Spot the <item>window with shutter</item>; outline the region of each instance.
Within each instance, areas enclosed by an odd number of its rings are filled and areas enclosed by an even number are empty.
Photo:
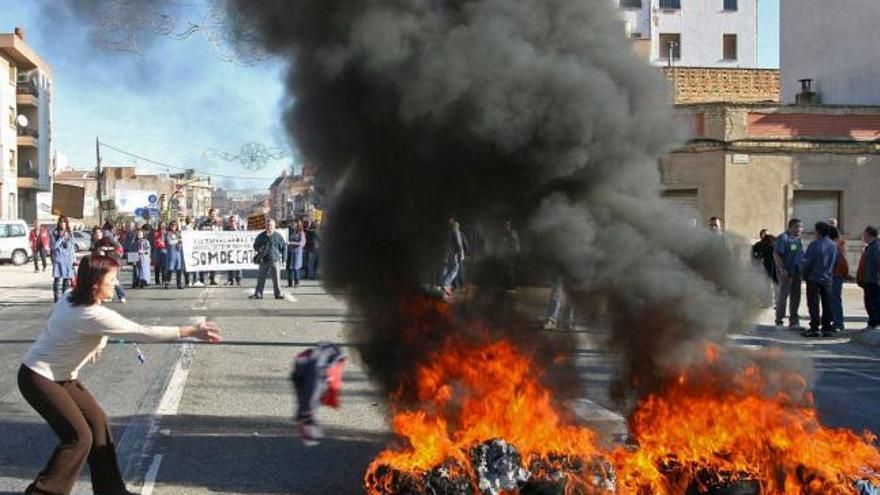
[[[804,222],[805,231],[810,232],[814,232],[814,226],[817,222],[826,221],[830,218],[840,219],[840,203],[841,195],[840,191],[819,191],[811,190],[809,191],[794,191],[793,198],[793,216]],[[839,227],[843,228],[842,222],[839,219]]]

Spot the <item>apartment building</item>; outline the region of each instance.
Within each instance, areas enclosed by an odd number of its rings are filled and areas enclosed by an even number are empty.
[[[38,217],[38,194],[51,191],[53,154],[52,149],[51,122],[52,68],[26,44],[23,30],[17,27],[13,33],[0,34],[0,165],[0,218],[20,218],[30,221]]]
[[[681,67],[736,68],[755,68],[757,64],[757,0],[613,0],[619,7],[627,35],[633,39],[636,50],[655,65]]]
[[[782,94],[783,103],[801,102],[840,105],[880,105],[880,91],[878,87],[880,76],[880,1],[876,0],[849,0],[842,2],[823,0],[780,0],[780,59]]]

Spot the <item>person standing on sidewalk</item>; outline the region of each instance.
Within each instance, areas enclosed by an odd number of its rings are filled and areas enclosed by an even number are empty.
[[[182,279],[183,261],[183,257],[181,235],[177,221],[172,221],[165,235],[165,244],[168,251],[165,268],[164,284],[164,288],[168,290],[171,279],[171,274],[174,273],[176,278],[177,289],[184,289]]]
[[[257,254],[256,261],[259,266],[257,283],[254,294],[248,298],[253,299],[262,299],[267,276],[271,274],[275,299],[283,299],[280,287],[280,262],[285,259],[286,243],[282,235],[275,231],[275,220],[269,219],[266,223],[265,231],[260,233],[256,238],[253,247]]]
[[[837,254],[836,263],[833,275],[831,294],[831,306],[833,327],[840,332],[845,331],[844,314],[842,297],[843,283],[849,275],[849,267],[845,250],[845,241],[840,238],[839,229],[833,224],[831,224],[829,239],[836,243],[837,249]]]
[[[79,371],[88,361],[95,362],[110,337],[132,340],[159,341],[192,337],[212,343],[221,341],[219,328],[214,323],[203,323],[196,326],[142,326],[103,306],[102,302],[114,293],[120,263],[114,258],[91,255],[83,258],[79,267],[77,288],[54,305],[42,333],[23,358],[18,374],[18,386],[23,397],[49,424],[61,442],[34,481],[27,488],[24,494],[66,494],[71,492],[84,464],[89,463],[93,491],[98,494],[129,495],[119,468],[110,428],[105,412],[78,378]]]
[[[773,254],[774,250],[775,238],[768,233],[767,229],[762,229],[759,234],[759,240],[752,247],[752,259],[758,266],[758,270],[763,270],[767,277],[763,282],[763,288],[761,296],[763,303],[766,308],[773,307],[777,284],[777,276]]]
[[[874,226],[869,226],[864,229],[862,237],[865,245],[859,264],[857,275],[857,282],[864,292],[864,303],[868,317],[867,330],[874,330],[880,328],[880,241],[878,241],[878,231]]]
[[[46,257],[50,249],[50,237],[48,229],[40,225],[38,220],[34,220],[33,227],[29,234],[29,239],[33,254],[34,268],[34,273],[39,272],[38,260],[42,260],[42,271],[46,271],[47,267]]]
[[[74,263],[76,258],[75,247],[67,217],[61,216],[58,220],[57,225],[52,237],[53,290],[54,301],[57,302],[63,293],[67,291],[74,276]]]
[[[298,220],[294,220],[288,228],[288,237],[286,263],[288,287],[298,287],[300,282],[300,273],[303,267],[303,252],[306,242],[306,236],[303,229],[303,224]]]
[[[230,270],[227,274],[227,285],[232,285],[234,284],[240,286],[242,278],[242,270]],[[228,221],[224,229],[226,231],[239,231],[238,221],[236,216],[231,215],[228,217]]]
[[[788,224],[788,229],[777,237],[773,254],[776,267],[779,287],[775,311],[775,325],[781,328],[786,312],[786,303],[788,303],[789,315],[789,328],[800,331],[800,322],[798,314],[800,303],[804,254],[801,236],[803,229],[803,221],[793,217]]]
[[[834,272],[836,266],[838,246],[829,237],[832,227],[825,222],[819,222],[814,225],[816,238],[809,246],[804,257],[803,273],[807,286],[807,301],[810,317],[810,328],[801,334],[806,337],[825,337],[834,335],[839,332],[833,327],[831,304],[831,292]]]

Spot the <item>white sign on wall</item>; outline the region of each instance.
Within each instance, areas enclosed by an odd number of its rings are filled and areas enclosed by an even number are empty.
[[[256,253],[253,248],[254,241],[262,231],[194,231],[190,230],[182,232],[182,246],[186,270],[194,272],[204,271],[249,270],[255,270],[259,267],[252,261]],[[286,239],[286,229],[279,229],[276,231]]]
[[[115,192],[115,206],[118,213],[127,214],[134,214],[136,209],[147,207],[150,203],[149,198],[157,193],[151,191],[136,189],[121,189],[117,188]]]
[[[37,214],[37,219],[41,221],[50,221],[55,219],[54,215],[52,213],[52,192],[36,192]]]

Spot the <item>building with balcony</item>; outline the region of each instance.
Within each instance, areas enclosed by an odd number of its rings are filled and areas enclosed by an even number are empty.
[[[782,0],[780,7],[780,66],[782,73],[782,102],[794,103],[802,99],[806,102],[841,105],[880,105],[880,91],[877,86],[880,79],[880,30],[876,27],[880,21],[880,3],[876,0],[848,0],[845,5],[825,0]],[[800,80],[811,80],[803,86]]]
[[[305,165],[301,174],[294,175],[285,170],[273,182],[269,188],[269,201],[270,215],[277,219],[284,220],[295,218],[312,218],[316,208],[319,208],[319,197],[316,179],[317,169],[313,166]]]
[[[0,34],[0,75],[8,74],[8,78],[0,77],[0,157],[3,166],[0,175],[0,218],[20,218],[31,221],[38,217],[38,194],[51,191],[53,158],[51,128],[52,71],[50,66],[45,62],[27,45],[21,28],[16,28],[14,33]]]
[[[179,215],[190,216],[194,218],[205,216],[213,206],[214,188],[211,177],[204,177],[197,175],[193,169],[177,174],[171,174],[170,178],[176,181],[175,191],[170,197],[168,208]]]
[[[757,0],[611,0],[619,7],[627,36],[633,40],[635,50],[653,64],[663,66],[729,68],[755,68],[757,64]]]

